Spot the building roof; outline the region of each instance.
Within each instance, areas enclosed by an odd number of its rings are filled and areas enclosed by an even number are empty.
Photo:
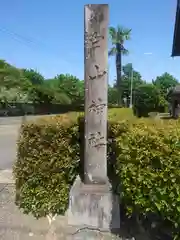
[[[179,56],[180,56],[180,0],[177,0],[176,15],[175,21],[174,32],[173,44],[172,53],[172,57]]]
[[[173,94],[180,94],[180,85],[177,85],[177,86],[173,88],[172,93]]]

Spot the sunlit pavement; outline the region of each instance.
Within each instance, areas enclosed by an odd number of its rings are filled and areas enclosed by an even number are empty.
[[[15,181],[14,180],[12,172],[12,169],[7,169],[5,170],[0,170],[0,185],[3,184],[14,184]],[[1,187],[0,190],[1,192]]]
[[[23,121],[24,121],[23,117],[0,117],[0,170],[9,169],[11,169],[16,157],[16,143],[18,139],[20,127]],[[25,120],[34,120],[43,116],[29,116],[25,118],[27,119]]]
[[[46,236],[49,227],[47,219],[43,218],[39,220],[36,219],[30,215],[26,215],[22,213],[15,204],[15,190],[13,184],[4,184],[0,183],[0,240],[31,240],[29,239],[36,240],[44,240]],[[67,224],[66,217],[62,216],[58,216],[55,225],[56,230],[57,238],[61,240],[70,239],[65,237],[65,232]],[[73,232],[75,231],[73,228]]]
[[[20,125],[16,124],[17,125],[0,125],[0,169],[11,169],[14,161],[16,157],[16,144],[18,137]]]

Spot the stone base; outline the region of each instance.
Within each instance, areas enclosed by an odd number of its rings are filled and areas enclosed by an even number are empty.
[[[80,177],[77,177],[71,189],[70,193],[69,208],[67,213],[68,219],[68,225],[79,226],[79,228],[87,227],[91,229],[98,229],[102,231],[110,231],[113,229],[120,229],[120,216],[119,201],[119,197],[112,194],[111,187],[110,183],[102,185],[91,184],[86,185],[82,183]]]
[[[119,237],[106,232],[106,233],[98,231],[92,230],[83,230],[78,232],[73,235],[69,236],[67,236],[66,240],[102,240],[100,239],[107,240],[121,240],[123,239]]]

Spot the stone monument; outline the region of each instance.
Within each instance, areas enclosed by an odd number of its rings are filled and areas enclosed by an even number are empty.
[[[90,4],[85,6],[84,47],[85,79],[85,134],[84,139],[85,143],[84,158],[84,177],[83,181],[78,177],[71,188],[68,213],[68,224],[81,228],[85,227],[96,230],[109,231],[112,229],[120,229],[119,198],[112,194],[111,187],[107,175],[107,110],[108,66],[108,28],[109,8],[107,4]]]

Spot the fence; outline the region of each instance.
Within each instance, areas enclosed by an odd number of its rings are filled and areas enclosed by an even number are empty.
[[[84,110],[84,106],[82,105],[77,105],[79,106],[74,105],[50,104],[37,104],[19,103],[9,103],[5,105],[2,105],[1,103],[0,110],[0,116],[14,116],[33,115],[40,115],[55,114],[59,114],[66,113],[72,111],[82,111]]]

